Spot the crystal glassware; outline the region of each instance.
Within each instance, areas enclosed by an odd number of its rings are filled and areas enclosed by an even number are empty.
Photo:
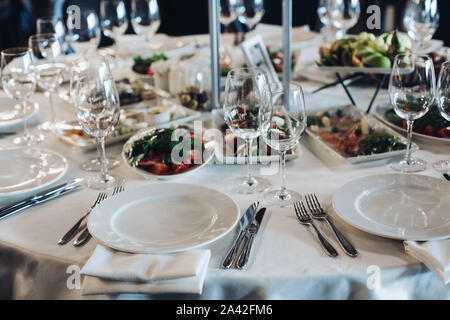
[[[73,105],[75,106],[77,102],[77,97],[76,88],[77,82],[87,69],[88,65],[87,61],[90,59],[98,59],[98,56],[88,55],[83,58],[79,59],[72,62],[72,67],[70,73],[70,97],[71,95]],[[101,172],[102,168],[102,163],[100,155],[101,155],[102,151],[99,144],[97,144],[97,150],[98,156],[89,159],[81,163],[82,170],[90,172]],[[120,166],[120,161],[115,158],[111,157],[106,158],[107,169],[111,170],[119,166]]]
[[[67,26],[69,31],[68,34],[68,46],[72,49],[77,53],[86,54],[95,52],[99,43],[101,33],[99,20],[96,11],[92,10],[82,10],[79,18],[72,16],[72,13],[69,14],[68,19]],[[79,26],[78,26],[72,22],[77,21],[79,22]]]
[[[344,32],[341,37],[345,36],[345,32],[346,32],[357,23],[360,13],[360,5],[359,0],[337,0],[337,4],[340,8],[339,13],[336,20],[338,24]]]
[[[268,188],[270,184],[267,180],[260,177],[255,177],[251,174],[252,150],[253,142],[259,135],[259,113],[261,108],[267,109],[270,104],[270,87],[266,75],[261,69],[255,68],[239,68],[230,70],[227,76],[225,90],[225,100],[223,106],[225,121],[232,132],[246,142],[247,162],[247,176],[238,178],[232,181],[230,186],[231,190],[238,193],[251,194],[264,191]]]
[[[442,64],[437,84],[436,98],[437,100],[437,106],[443,118],[450,122],[450,62],[446,60],[446,62]],[[450,158],[447,160],[443,160],[433,163],[433,168],[441,172],[450,172]]]
[[[32,53],[38,78],[37,85],[44,90],[45,90],[49,97],[49,103],[51,111],[51,120],[41,125],[44,130],[54,130],[56,119],[56,113],[53,101],[54,96],[62,82],[67,68],[66,64],[64,62],[64,56],[60,44],[55,34],[48,33],[50,34],[37,34],[29,37],[29,47]]]
[[[437,0],[409,0],[406,7],[403,22],[404,26],[407,31],[409,36],[415,43],[415,52],[422,52],[426,43],[431,40],[438,27],[440,15],[439,14]]]
[[[261,135],[268,146],[280,152],[280,167],[281,187],[265,192],[263,196],[267,205],[277,207],[285,207],[293,205],[293,202],[301,200],[301,195],[294,191],[287,189],[286,185],[285,164],[286,152],[292,149],[296,146],[306,130],[307,124],[307,119],[305,102],[302,87],[291,84],[288,89],[283,86],[277,88],[272,91],[272,103],[268,108],[260,113],[260,129]]]
[[[101,174],[92,176],[86,181],[89,188],[96,189],[108,189],[122,183],[122,179],[116,176],[110,175],[107,167],[105,147],[105,138],[111,134],[119,121],[120,113],[120,107],[119,98],[114,79],[110,70],[107,60],[99,58],[90,57],[84,60],[83,71],[75,81],[73,90],[76,112],[78,120],[82,128],[88,135],[96,138],[101,160],[102,166]]]
[[[159,8],[157,0],[132,0],[132,13],[131,20],[134,30],[140,35],[144,35],[146,42],[150,41],[151,37],[156,33],[159,28],[161,21],[160,22]]]
[[[63,22],[60,18],[49,16],[41,17],[36,20],[36,33],[39,34],[50,34],[48,33],[54,34],[57,39],[62,47],[65,45],[66,39],[66,30]]]
[[[24,132],[22,136],[14,139],[14,144],[24,146],[32,146],[42,141],[44,137],[41,135],[34,135],[30,134],[27,123],[27,117],[30,107],[28,102],[29,98],[33,95],[36,89],[36,85],[38,78],[31,51],[28,47],[19,47],[15,48],[6,49],[1,52],[1,78],[3,89],[10,98],[19,102],[22,109],[24,128]]]
[[[243,18],[246,24],[251,31],[261,20],[265,13],[264,4],[263,0],[244,0],[245,9],[245,13],[243,14]]]
[[[123,35],[127,27],[126,7],[124,1],[120,0],[100,0],[100,21],[102,28],[107,35],[114,38],[116,47],[120,41],[118,39],[120,35]]]
[[[426,169],[426,161],[412,158],[412,133],[414,121],[422,117],[427,113],[433,102],[435,93],[435,77],[433,61],[430,57],[411,54],[399,54],[395,58],[389,85],[389,98],[396,114],[407,122],[407,137],[408,141],[407,146],[407,151],[404,159],[399,162],[390,165],[394,170],[404,172],[418,172]]]

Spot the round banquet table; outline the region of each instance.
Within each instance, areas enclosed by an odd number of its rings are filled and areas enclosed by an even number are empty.
[[[342,221],[331,209],[332,195],[348,181],[365,176],[393,172],[384,162],[369,163],[349,166],[329,167],[300,143],[300,154],[298,158],[287,163],[287,182],[289,187],[301,193],[317,193],[338,226],[351,240],[359,251],[358,258],[347,257],[340,249],[328,228],[321,228],[337,248],[340,255],[335,259],[325,256],[311,232],[298,223],[293,208],[270,208],[262,231],[257,241],[250,266],[247,270],[220,270],[219,265],[234,236],[233,232],[209,246],[212,255],[202,295],[172,295],[168,294],[100,296],[82,296],[81,289],[67,285],[74,265],[81,268],[90,256],[97,244],[95,238],[83,247],[75,248],[70,243],[64,246],[57,245],[57,241],[95,200],[97,191],[86,188],[27,210],[13,216],[0,220],[0,299],[37,299],[160,298],[219,299],[450,299],[449,285],[445,286],[437,277],[422,264],[405,253],[402,242],[371,235],[354,228]],[[231,196],[239,204],[242,214],[253,201],[258,200],[258,195],[239,195],[229,192],[225,180],[232,176],[245,175],[245,166],[210,164],[191,176],[179,178],[175,182],[201,185],[221,191]],[[80,164],[95,153],[84,153],[47,133],[42,147],[56,151],[65,156],[69,163],[68,177],[87,177],[88,173],[81,171]],[[342,88],[335,87],[307,97],[307,108],[325,104],[332,106],[349,104]],[[421,145],[417,155],[431,163],[449,156],[450,150],[448,145]],[[123,164],[112,172],[126,178],[126,189],[141,188],[156,181],[144,179],[129,169]],[[58,119],[75,119],[74,110],[69,104],[55,99]],[[40,105],[39,114],[42,121],[49,118],[48,99],[39,91],[31,99]],[[350,87],[358,103],[368,105],[372,90],[359,87]],[[380,285],[377,289],[368,285],[374,266],[380,267]],[[107,155],[120,157],[122,143],[107,147]],[[301,81],[305,91],[310,92],[321,84]],[[280,184],[279,176],[275,174],[267,177],[275,187]],[[387,95],[384,89],[378,97],[376,103],[387,102]],[[422,174],[443,178],[430,168]],[[0,139],[0,146],[8,140]],[[255,173],[261,166],[254,166]],[[2,90],[0,97],[6,96]]]

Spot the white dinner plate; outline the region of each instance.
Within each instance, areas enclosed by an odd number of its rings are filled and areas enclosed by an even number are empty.
[[[63,177],[67,171],[68,167],[66,159],[60,155],[52,151],[40,149],[26,148],[18,148],[16,149],[6,149],[0,150],[0,203],[2,204],[16,199],[21,197],[25,197],[45,188]]]
[[[410,174],[384,174],[361,178],[345,184],[334,196],[333,205],[336,212],[342,219],[355,227],[372,234],[393,239],[423,241],[450,238],[450,217],[449,213],[450,203],[450,183],[444,180],[422,175]]]
[[[172,253],[194,248],[208,244],[222,237],[234,228],[239,218],[239,207],[230,197],[216,190],[194,185],[169,183],[154,183],[138,189],[128,190],[106,200],[96,207],[89,216],[88,223],[89,230],[94,237],[107,246],[117,250],[134,253]]]
[[[38,113],[39,109],[38,103],[34,102],[32,107],[25,114],[21,111],[19,111],[20,107],[17,102],[13,100],[6,97],[0,97],[0,132],[14,132],[18,131],[23,130],[23,123],[24,119],[27,119],[27,123],[29,126],[36,125],[39,121]]]

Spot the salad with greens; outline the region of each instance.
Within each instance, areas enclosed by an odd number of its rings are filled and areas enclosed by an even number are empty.
[[[399,54],[411,53],[412,47],[409,37],[396,31],[390,33],[385,33],[379,36],[365,32],[360,33],[357,37],[349,37],[337,40],[330,45],[324,45],[320,47],[319,52],[320,58],[315,62],[319,66],[349,66],[354,67],[391,68],[394,61],[395,56]]]

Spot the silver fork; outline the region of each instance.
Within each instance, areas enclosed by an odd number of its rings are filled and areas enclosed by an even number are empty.
[[[90,208],[74,225],[58,242],[59,245],[63,245],[70,241],[77,233],[80,226],[83,221],[90,213],[94,208],[97,205],[102,201],[107,198],[107,194],[104,192],[100,192],[97,198],[93,204]]]
[[[86,226],[78,237],[74,242],[73,244],[76,248],[77,247],[81,246],[87,243],[91,238],[92,237],[88,230],[87,226]],[[119,186],[117,186],[113,189],[112,196],[116,195],[116,194],[124,191],[124,187],[121,185]],[[99,203],[103,201],[107,198],[107,195],[104,199],[99,202]]]
[[[312,215],[312,217],[318,220],[325,220],[332,230],[338,240],[340,245],[346,254],[352,257],[356,257],[359,253],[357,251],[351,243],[336,227],[320,204],[316,195],[315,194],[306,195],[306,201],[309,209]]]
[[[315,231],[316,234],[318,239],[322,246],[325,250],[326,254],[332,257],[334,257],[339,256],[337,252],[334,248],[326,239],[320,232],[318,228],[314,225],[312,218],[308,214],[303,202],[300,202],[296,201],[295,203],[294,201],[294,206],[297,217],[301,224],[309,226],[312,226]]]

